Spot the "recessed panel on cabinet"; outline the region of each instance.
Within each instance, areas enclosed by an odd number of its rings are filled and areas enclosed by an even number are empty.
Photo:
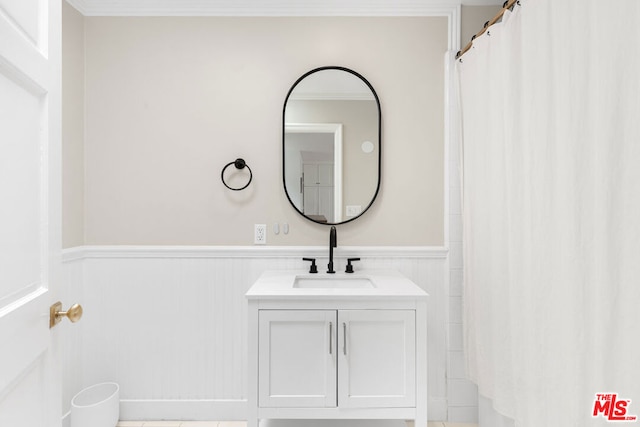
[[[415,310],[340,310],[338,316],[339,330],[344,336],[339,336],[338,382],[338,406],[343,407],[361,408],[366,407],[415,407]]]
[[[336,312],[332,310],[260,310],[259,315],[259,403],[260,407],[335,407],[337,402],[336,397],[336,374],[335,353]]]

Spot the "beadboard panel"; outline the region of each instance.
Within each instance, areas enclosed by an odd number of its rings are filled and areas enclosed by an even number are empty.
[[[69,415],[73,396],[83,388],[82,373],[82,354],[81,349],[82,335],[82,321],[74,324],[66,321],[56,328],[59,338],[61,357],[61,367],[63,379],[62,386],[62,402],[63,426],[68,427],[70,422]],[[82,258],[66,256],[61,271],[59,299],[66,308],[77,302],[83,303],[83,285],[84,281],[83,262]]]
[[[65,378],[73,377],[65,398],[83,387],[106,381],[117,381],[121,386],[122,419],[244,419],[246,410],[247,358],[247,305],[244,294],[264,270],[305,269],[302,257],[317,257],[320,268],[324,267],[327,249],[323,247],[260,247],[82,247],[65,251],[64,270],[85,310],[84,318],[77,326],[75,340],[80,359],[78,372],[65,372]],[[441,248],[347,247],[337,249],[336,264],[344,269],[347,257],[359,256],[363,259],[355,268],[397,269],[429,293],[428,336],[429,418],[443,420],[446,416],[447,385],[446,380],[447,353],[446,340],[448,294],[445,285],[447,251]]]

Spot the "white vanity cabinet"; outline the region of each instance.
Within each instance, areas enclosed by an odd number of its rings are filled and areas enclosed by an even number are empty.
[[[426,293],[406,278],[395,272],[372,272],[367,277],[376,285],[370,289],[341,288],[317,289],[298,289],[291,285],[292,279],[277,272],[266,272],[247,293],[249,305],[248,330],[248,427],[257,427],[260,419],[414,419],[417,425],[426,425],[427,418],[426,337]],[[340,281],[340,274],[330,279]]]
[[[362,408],[379,407],[398,408],[415,406],[415,310],[259,310],[259,382],[259,407],[318,407]]]

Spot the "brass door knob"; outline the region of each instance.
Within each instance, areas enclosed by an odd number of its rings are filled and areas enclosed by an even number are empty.
[[[62,311],[62,302],[57,302],[50,307],[50,329],[59,323],[60,323],[63,317],[67,317],[73,324],[82,318],[83,312],[83,307],[79,304],[75,304],[70,307],[67,311]]]

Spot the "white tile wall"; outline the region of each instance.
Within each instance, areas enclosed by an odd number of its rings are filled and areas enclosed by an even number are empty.
[[[462,296],[463,292],[463,273],[462,269],[450,269],[450,286],[449,288],[450,292],[449,294],[451,297],[456,296]]]
[[[449,251],[450,267],[453,270],[462,270],[463,266],[463,252],[462,241],[458,242],[450,241],[449,244],[450,253]]]
[[[448,398],[450,407],[455,407],[466,406],[477,401],[477,386],[466,379],[460,379],[450,378],[448,384]]]
[[[449,278],[448,294],[449,306],[448,329],[447,384],[448,414],[448,422],[477,423],[478,419],[478,398],[477,387],[467,379],[466,372],[463,339],[463,305],[464,301],[463,282],[463,226],[461,189],[460,158],[461,150],[459,130],[460,126],[456,121],[457,113],[454,109],[455,102],[455,94],[449,92],[450,100],[448,106],[450,114],[447,163],[448,171],[448,239],[446,245],[450,248],[449,257]]]
[[[462,296],[450,296],[449,299],[450,304],[449,321],[451,323],[462,325]]]
[[[449,379],[466,379],[465,368],[464,351],[453,351],[450,345],[449,350],[448,371],[447,371]],[[449,404],[453,403],[450,399]]]
[[[448,416],[450,421],[457,423],[465,423],[476,424],[478,419],[478,406],[464,406],[458,407],[450,406]]]
[[[449,338],[448,340],[449,348],[448,348],[450,352],[454,352],[463,351],[463,336],[462,325],[457,323],[448,323],[449,334]]]

